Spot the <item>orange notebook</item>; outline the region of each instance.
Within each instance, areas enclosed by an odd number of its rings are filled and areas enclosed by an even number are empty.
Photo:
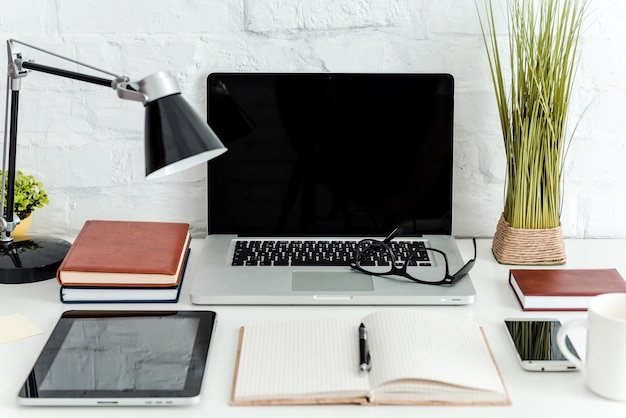
[[[590,299],[594,296],[605,293],[626,292],[626,282],[616,269],[511,269],[509,275],[509,282],[515,293],[524,311],[560,310],[586,310]]]
[[[189,223],[95,220],[87,220],[57,271],[57,281],[63,286],[175,286],[180,278],[190,240]]]

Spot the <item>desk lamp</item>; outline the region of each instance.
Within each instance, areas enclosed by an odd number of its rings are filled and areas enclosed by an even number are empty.
[[[177,81],[169,72],[162,71],[135,82],[124,76],[117,75],[20,41],[11,39],[7,41],[8,55],[8,66],[5,123],[0,204],[0,283],[28,283],[54,278],[58,267],[69,249],[71,243],[58,238],[30,236],[15,240],[11,233],[20,221],[14,212],[14,190],[15,186],[19,95],[22,79],[32,71],[42,72],[116,89],[119,98],[142,102],[145,108],[145,166],[147,178],[155,178],[177,172],[209,160],[225,152],[226,148],[205,122],[182,97]],[[19,46],[36,50],[107,75],[113,78],[103,78],[53,67],[37,64],[31,60],[25,60]],[[3,207],[5,190],[7,205]]]

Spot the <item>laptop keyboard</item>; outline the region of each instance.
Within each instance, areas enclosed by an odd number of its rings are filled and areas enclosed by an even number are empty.
[[[356,248],[358,241],[324,240],[236,240],[232,266],[349,266],[354,260]],[[411,255],[416,254],[411,260],[411,265],[429,266],[431,265],[424,241],[414,240],[416,241],[391,241],[391,247],[397,261],[404,262]],[[388,265],[391,261],[386,251],[369,251],[366,260],[362,260],[361,265]]]

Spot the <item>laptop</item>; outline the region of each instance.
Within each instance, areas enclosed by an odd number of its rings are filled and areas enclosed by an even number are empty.
[[[454,78],[448,74],[293,73],[212,73],[207,78],[207,103],[208,123],[228,149],[227,153],[208,163],[208,232],[200,259],[192,277],[191,300],[194,304],[227,305],[460,305],[474,303],[475,291],[469,274],[452,286],[421,284],[396,275],[382,276],[363,273],[351,267],[356,243],[363,239],[383,239],[397,227],[403,231],[392,243],[408,240],[446,253],[450,274],[460,269],[464,263],[452,235],[452,195]],[[444,258],[434,251],[424,251],[430,258],[420,263],[418,277],[426,281],[439,280],[445,269]],[[326,248],[352,248],[348,255],[326,254]],[[250,253],[250,249],[270,249],[270,255]],[[290,247],[288,256],[277,254],[276,248]]]

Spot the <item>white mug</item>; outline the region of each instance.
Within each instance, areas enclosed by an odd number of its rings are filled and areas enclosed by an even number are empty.
[[[570,320],[559,329],[557,336],[557,342],[561,352],[585,374],[586,386],[592,391],[599,395],[613,400],[626,401],[626,293],[609,293],[593,297],[589,303],[587,319]],[[572,354],[568,349],[565,343],[566,334],[571,330],[579,327],[586,328],[586,360],[582,361]]]

